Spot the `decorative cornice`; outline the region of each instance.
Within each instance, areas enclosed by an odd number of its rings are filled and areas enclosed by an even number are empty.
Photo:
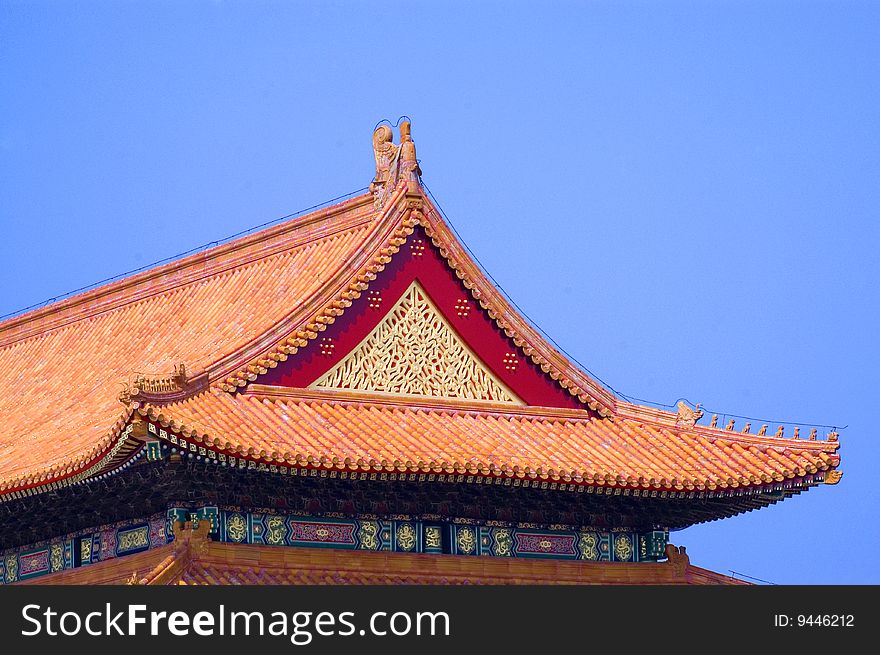
[[[794,449],[834,453],[840,446],[836,432],[829,432],[826,440],[817,440],[815,428],[809,440],[800,438],[800,430],[796,427],[791,437],[785,437],[779,429],[772,435],[753,434],[746,430],[738,432],[730,428],[720,428],[715,425],[706,426],[696,423],[687,430],[714,442],[717,438],[732,443],[775,448],[779,450]],[[617,416],[623,419],[633,420],[671,429],[682,428],[678,421],[678,414],[651,407],[618,401],[617,408]]]
[[[270,452],[230,441],[207,430],[201,425],[174,417],[168,407],[136,406],[137,412],[149,421],[151,434],[187,454],[234,467],[263,470],[287,474],[288,470],[301,469],[306,475],[311,469],[340,474],[362,474],[399,477],[417,476],[419,480],[496,484],[577,491],[586,489],[589,493],[678,498],[711,497],[729,497],[759,494],[771,494],[813,486],[824,481],[828,471],[838,464],[833,458],[826,458],[817,466],[810,465],[811,470],[788,470],[771,475],[764,474],[727,482],[708,479],[702,481],[657,479],[653,477],[617,476],[610,473],[594,473],[556,470],[552,468],[521,466],[516,463],[474,461],[470,459],[451,461],[447,459],[412,461],[344,457],[324,452]],[[772,451],[762,456],[773,458]]]

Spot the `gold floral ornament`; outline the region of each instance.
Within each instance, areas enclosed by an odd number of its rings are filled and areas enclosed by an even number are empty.
[[[597,546],[598,546],[598,535],[593,532],[586,531],[580,533],[579,538],[580,557],[582,559],[594,561],[598,560],[599,554]]]
[[[426,547],[434,549],[440,548],[442,547],[441,538],[441,528],[434,526],[430,526],[425,528],[425,543]]]
[[[81,561],[87,562],[91,561],[92,543],[91,538],[80,541],[80,551]]]
[[[247,524],[243,516],[239,514],[234,514],[227,520],[227,534],[232,541],[239,543],[244,541],[247,529]]]
[[[461,340],[417,282],[413,282],[379,325],[342,361],[310,386],[321,388],[350,389],[363,391],[454,398],[523,404],[521,400],[496,377]]]
[[[64,566],[63,555],[63,549],[62,545],[56,543],[51,546],[51,555],[50,559],[51,567],[51,571],[54,572],[62,570]]]
[[[127,551],[148,546],[148,528],[144,527],[120,533],[118,547],[119,551]]]
[[[400,548],[405,551],[409,551],[413,550],[416,544],[416,534],[413,526],[409,523],[401,523],[397,529],[397,543]]]
[[[361,549],[372,550],[378,550],[380,545],[378,534],[379,532],[379,527],[376,522],[368,521],[361,522],[358,534]]]
[[[280,545],[284,543],[285,530],[283,517],[277,516],[271,516],[267,522],[268,528],[266,538],[267,542],[272,545]]]
[[[633,553],[631,541],[628,535],[624,534],[619,534],[614,541],[614,549],[616,558],[620,561],[630,561]]]
[[[494,534],[496,545],[495,554],[498,556],[508,557],[512,555],[512,550],[513,540],[510,529],[501,528],[499,529],[495,529]]]
[[[457,543],[459,552],[467,555],[475,553],[476,541],[476,537],[473,528],[465,526],[458,530]]]
[[[18,569],[18,561],[16,555],[9,555],[6,560],[6,576],[7,582],[12,582],[17,579]]]

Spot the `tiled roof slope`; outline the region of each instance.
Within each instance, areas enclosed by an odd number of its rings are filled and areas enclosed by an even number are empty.
[[[788,480],[825,471],[837,463],[832,446],[823,442],[762,437],[706,428],[692,429],[654,423],[632,417],[601,418],[589,412],[551,408],[527,408],[433,399],[404,402],[351,392],[301,390],[256,386],[246,393],[233,395],[215,389],[163,407],[145,406],[138,408],[146,417],[174,427],[200,444],[210,444],[225,452],[248,454],[274,464],[299,464],[342,470],[464,473],[653,489],[698,491],[739,488]]]
[[[212,368],[251,345],[298,310],[353,261],[374,228],[372,198],[361,196],[341,205],[202,254],[196,255],[0,324],[0,375],[3,381],[0,408],[0,489],[23,476],[48,469],[74,470],[107,449],[124,424],[129,412],[118,399],[121,388],[134,372],[170,373],[175,365],[183,362],[192,373]]]
[[[214,449],[229,447],[258,459],[379,468],[432,466],[485,470],[495,475],[557,477],[588,483],[675,490],[730,488],[780,481],[820,472],[817,482],[839,463],[836,441],[810,441],[741,434],[709,428],[676,426],[676,415],[622,403],[553,348],[514,310],[469,257],[417,184],[402,184],[378,211],[369,194],[192,257],[152,270],[0,324],[0,371],[5,385],[0,404],[0,494],[90,475],[103,469],[134,408],[179,428],[183,423],[197,441]],[[417,409],[410,398],[386,403],[342,393],[319,399],[307,393],[274,399],[249,390],[267,370],[295,353],[346,310],[399,250],[419,224],[468,290],[516,347],[584,406],[584,410],[519,409],[446,405]],[[136,372],[166,376],[145,392],[118,402],[121,386]],[[185,382],[166,385],[175,365],[186,364]]]

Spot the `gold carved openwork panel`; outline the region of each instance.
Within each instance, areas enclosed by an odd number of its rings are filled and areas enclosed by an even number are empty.
[[[417,282],[413,283],[379,324],[352,352],[328,372],[310,386],[314,388],[328,388],[489,401],[523,404],[521,400],[495,376],[459,337]]]

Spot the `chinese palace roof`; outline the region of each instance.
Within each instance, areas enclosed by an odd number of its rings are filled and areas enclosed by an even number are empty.
[[[239,461],[273,470],[290,467],[400,475],[456,475],[470,478],[592,487],[610,494],[752,497],[736,511],[766,504],[822,482],[833,483],[840,479],[837,434],[808,439],[780,432],[752,434],[697,423],[701,413],[682,406],[677,414],[624,402],[568,360],[521,317],[469,256],[413,175],[382,179],[370,193],[0,323],[0,418],[0,499],[38,493],[117,471],[143,440],[160,438],[201,456]]]

